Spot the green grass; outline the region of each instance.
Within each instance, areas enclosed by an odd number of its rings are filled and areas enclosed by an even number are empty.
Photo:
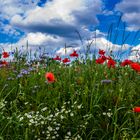
[[[132,107],[140,105],[140,87],[139,89],[140,81],[140,75],[134,71],[129,67],[123,67],[109,68],[105,65],[100,65],[95,63],[95,60],[87,60],[85,64],[75,61],[72,66],[67,66],[54,61],[50,61],[47,66],[43,67],[41,64],[38,70],[36,69],[30,72],[31,73],[20,78],[16,78],[22,68],[27,69],[29,68],[21,61],[18,63],[11,63],[9,68],[7,67],[0,68],[0,140],[33,140],[37,139],[44,140],[46,139],[51,140],[51,139],[66,140],[70,139],[75,140],[79,139],[88,140],[131,140],[140,138],[140,114],[132,112]],[[46,82],[45,73],[50,71],[53,72],[57,80],[55,83],[50,84]],[[106,79],[113,80],[110,84],[102,83],[101,81]],[[11,80],[7,80],[10,76]]]

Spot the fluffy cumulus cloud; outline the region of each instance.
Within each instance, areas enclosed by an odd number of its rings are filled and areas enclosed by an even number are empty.
[[[20,34],[20,32],[15,29],[17,28],[15,28],[10,24],[9,23],[11,20],[13,16],[18,15],[24,15],[24,13],[35,8],[36,7],[39,0],[38,1],[36,0],[0,0],[0,27],[1,25],[0,31],[5,34],[14,35],[16,36]]]
[[[12,25],[18,28],[28,32],[38,32],[47,33],[53,35],[58,35],[63,37],[64,36],[70,38],[75,38],[75,30],[81,30],[83,26],[87,26],[91,24],[95,24],[95,26],[98,22],[96,15],[100,13],[101,12],[102,4],[101,0],[87,0],[89,1],[83,0],[64,0],[66,1],[58,0],[54,0],[50,2],[48,2],[42,7],[36,6],[35,8],[24,13],[24,15],[18,14],[18,13],[12,17],[11,22]]]
[[[55,52],[55,55],[64,56],[69,55],[75,50],[76,51],[80,51],[80,47],[77,47],[73,48],[75,47],[70,47],[66,48],[62,47],[64,48],[61,48]]]
[[[134,47],[131,49],[131,52],[129,58],[131,60],[139,61],[140,59],[140,45],[138,45]]]
[[[90,47],[89,53],[93,54],[98,55],[98,50],[100,49],[105,50],[107,55],[110,55],[111,50],[112,51],[114,55],[118,53],[119,52],[120,52],[119,54],[123,53],[129,49],[130,49],[131,46],[127,44],[124,44],[123,46],[115,44],[114,44],[111,42],[107,40],[103,37],[97,37],[96,40],[96,42],[94,38],[90,40],[84,41],[82,46],[79,44],[77,44],[77,45],[73,47],[69,47],[65,48],[66,47],[61,48],[56,51],[56,55],[59,55],[64,56],[68,55],[74,51],[75,50],[81,54],[84,55],[87,50],[87,46],[91,46]],[[121,57],[123,56],[118,56]]]
[[[5,19],[9,20],[10,25],[9,26],[9,30],[11,26],[12,27],[14,32],[16,28],[17,29],[18,29],[25,32],[25,35],[16,43],[12,45],[15,46],[19,46],[26,45],[27,39],[29,44],[30,48],[34,48],[40,46],[44,47],[49,50],[47,51],[57,50],[62,47],[64,47],[65,43],[70,44],[74,43],[78,44],[80,41],[77,31],[79,31],[83,39],[83,40],[89,38],[93,37],[90,32],[88,26],[92,24],[96,25],[98,24],[98,20],[96,16],[96,15],[100,13],[102,9],[102,1],[100,0],[65,0],[66,1],[59,0],[55,0],[46,2],[42,7],[38,6],[37,4],[39,1],[32,0],[33,2],[25,0],[24,1],[14,0],[5,0],[5,2],[0,4],[0,7],[2,7],[3,12],[0,14],[3,19]],[[7,6],[10,10],[12,8],[11,13],[8,13]],[[4,26],[3,30],[7,30],[8,26]],[[7,49],[8,51],[8,46]]]
[[[28,45],[30,50],[31,48],[32,52],[34,52],[40,47],[46,50],[45,52],[48,53],[55,55],[66,56],[73,52],[73,50],[75,50],[79,53],[83,55],[84,55],[87,50],[87,46],[91,45],[90,46],[90,52],[92,52],[92,54],[96,52],[97,53],[99,49],[103,49],[104,50],[109,54],[112,49],[113,52],[117,52],[121,49],[121,45],[114,44],[111,42],[105,39],[105,34],[101,32],[98,30],[96,30],[96,32],[94,31],[89,34],[90,38],[86,40],[85,38],[83,41],[83,45],[80,40],[70,41],[70,40],[63,37],[50,35],[48,34],[39,32],[35,33],[31,32],[26,35],[20,39],[17,43],[12,44],[0,44],[1,47],[5,48],[5,51],[11,51],[11,47],[12,45],[12,49],[15,49],[16,47],[19,49],[26,50],[27,46],[26,48],[27,41],[28,39]],[[125,44],[122,49],[122,51],[126,51],[126,50],[131,47],[127,44]],[[96,40],[95,37],[95,32],[96,34]],[[65,50],[65,46],[66,44],[66,48]]]
[[[58,37],[60,36],[55,36],[49,35],[39,32],[35,33],[31,32],[21,38],[17,43],[10,44],[8,43],[4,43],[6,44],[2,43],[0,44],[0,48],[4,48],[5,51],[11,51],[11,47],[12,45],[12,50],[15,50],[17,47],[19,51],[20,49],[25,50],[26,50],[27,46],[27,41],[28,43],[28,48],[32,50],[33,51],[37,50],[40,46],[41,47],[43,51],[44,48],[47,51],[45,52],[49,52],[53,53],[54,52],[56,48],[64,46],[64,40],[65,42],[64,38]]]
[[[7,19],[7,20],[11,19],[11,17],[17,14],[22,14],[28,11],[29,10],[34,9],[36,6],[39,0],[0,0],[0,8],[1,10],[0,15],[1,19]]]
[[[130,0],[122,0],[121,2],[116,5],[115,10],[119,11],[123,13],[122,20],[126,22],[127,24],[128,22],[128,30],[129,30],[131,31],[140,29],[140,19],[139,21],[140,13],[140,0],[134,0],[136,1]]]
[[[9,36],[13,36],[14,35],[16,37],[20,35],[20,32],[13,28],[10,24],[6,24],[6,25],[1,22],[0,24],[1,28],[0,27],[0,32],[4,34],[8,34]]]
[[[61,39],[60,37],[59,37],[47,35],[39,32],[37,33],[31,33],[27,34],[27,36],[22,38],[19,42],[19,44],[26,44],[27,40],[28,40],[29,45],[32,46],[43,46],[50,43],[50,42],[57,43],[62,40]]]

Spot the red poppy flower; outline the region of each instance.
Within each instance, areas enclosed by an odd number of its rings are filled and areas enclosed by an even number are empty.
[[[65,58],[61,61],[64,63],[67,63],[71,61],[67,58]]]
[[[52,83],[56,81],[55,78],[54,74],[52,72],[48,72],[45,74],[46,80],[47,78],[48,83]]]
[[[108,60],[107,64],[108,68],[112,68],[110,67],[115,68],[115,66],[116,62],[112,59],[111,59],[109,60]]]
[[[125,60],[121,63],[121,66],[124,66],[129,65],[133,62],[132,61],[127,59]]]
[[[140,71],[140,64],[139,64],[135,62],[136,63],[132,63],[130,64],[131,68],[138,72]]]
[[[1,61],[0,64],[5,65],[7,65],[9,63],[7,62],[4,60],[5,61]]]
[[[78,57],[78,55],[76,51],[72,51],[74,52],[69,55],[72,57]]]
[[[53,60],[56,60],[61,61],[61,60],[60,56],[55,56],[57,57],[53,58]]]
[[[99,53],[100,55],[104,55],[105,53],[105,51],[100,49],[99,48]]]
[[[107,60],[107,57],[103,55],[100,57],[104,60]]]
[[[108,56],[107,59],[109,60],[113,60],[112,57]]]
[[[96,59],[96,63],[98,64],[102,64],[106,61],[101,57],[98,57],[100,58]]]
[[[7,52],[3,52],[2,54],[3,58],[5,58],[9,57],[9,53]]]
[[[133,112],[138,113],[140,113],[140,107],[134,107],[133,110]]]

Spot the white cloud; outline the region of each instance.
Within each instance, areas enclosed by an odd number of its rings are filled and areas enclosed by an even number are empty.
[[[135,60],[140,60],[140,45],[138,45],[136,46],[131,49],[131,52],[129,58],[131,60],[137,61]]]
[[[80,47],[74,47],[76,48],[71,47],[67,48],[61,48],[54,53],[57,55],[63,56],[71,54],[74,50],[79,51],[80,49]]]
[[[73,24],[72,22],[76,22],[75,21],[75,17],[74,17],[72,12],[76,12],[74,11],[80,12],[85,11],[89,8],[86,5],[86,1],[84,0],[64,0],[66,1],[58,0],[54,0],[54,1],[46,3],[44,7],[40,7],[36,6],[37,7],[32,10],[28,10],[25,14],[26,18],[23,20],[24,24],[33,23],[33,22],[38,23],[43,22],[47,23],[54,19],[58,19],[63,21],[67,23],[71,22]],[[100,4],[100,0],[93,0],[95,6],[98,6],[99,9]],[[100,11],[100,10],[101,9],[97,10]],[[14,20],[13,21],[14,23]]]
[[[27,12],[27,11],[35,8],[39,0],[0,0],[0,21],[1,19],[0,23],[1,27],[0,30],[2,33],[15,36],[20,35],[20,32],[15,29],[17,28],[15,28],[9,23],[13,16],[15,16],[15,18],[15,19],[17,22],[21,21],[20,17],[19,15],[23,15],[24,17],[24,13]],[[16,16],[14,15],[18,15],[17,16]],[[5,22],[6,20],[6,24]]]
[[[37,32],[39,33],[30,33],[26,35],[28,36],[21,38],[21,41],[20,39],[19,44],[26,44],[27,40],[29,44],[29,45],[33,46],[37,45],[35,46],[38,46],[41,45],[39,46],[43,45],[43,46],[47,44],[47,43],[51,41],[55,43],[58,43],[56,42],[60,41],[60,37],[59,40],[57,36],[57,38],[52,36],[41,33]]]
[[[36,48],[39,46],[43,46],[47,49],[51,51],[63,47],[65,43],[70,43],[74,42],[79,43],[79,38],[75,31],[76,30],[78,30],[81,34],[82,35],[88,37],[86,38],[90,38],[90,33],[88,29],[88,25],[93,24],[97,25],[98,21],[96,17],[96,14],[100,13],[102,8],[102,1],[100,0],[65,0],[57,0],[49,1],[41,7],[40,7],[36,4],[40,1],[38,0],[5,0],[4,2],[0,0],[0,7],[3,12],[0,15],[0,16],[3,20],[7,20],[11,23],[7,25],[3,24],[3,32],[7,33],[8,34],[19,35],[20,33],[16,30],[17,28],[22,31],[25,31],[25,35],[16,43],[12,45],[17,47],[21,46],[26,45],[27,39],[31,48]],[[7,49],[8,50],[9,46],[5,45]],[[10,11],[10,13],[9,14],[8,7]],[[33,1],[34,3],[31,2]]]
[[[130,47],[130,45],[126,44],[123,45],[123,47],[120,45],[114,44],[111,42],[107,40],[103,37],[100,37],[96,38],[96,43],[94,40],[90,47],[90,51],[93,55],[93,53],[98,51],[100,49],[105,50],[108,56],[110,53],[110,51],[114,51],[112,52],[115,53],[121,50],[123,52],[129,49]],[[75,50],[81,53],[81,54],[85,54],[86,48],[87,50],[86,46],[91,42],[92,42],[92,40],[88,40],[88,41],[85,40],[83,45],[81,46],[80,44],[75,47],[69,47],[65,49],[65,47],[63,47],[59,49],[56,51],[56,55],[64,55],[62,56],[68,55],[74,51],[72,50]],[[65,53],[66,51],[66,55]]]
[[[4,34],[8,34],[9,36],[13,36],[12,35],[16,37],[21,34],[20,33],[20,32],[15,29],[9,24],[5,24],[1,21],[0,20],[0,25],[1,29],[0,27],[0,32]]]
[[[127,29],[131,31],[134,30],[132,31],[140,29],[140,21],[138,17],[140,17],[140,7],[139,9],[140,5],[140,0],[134,0],[136,1],[128,0],[122,0],[121,2],[116,5],[115,10],[119,11],[123,13],[122,20],[128,23],[128,27]]]
[[[86,48],[87,45],[94,40],[90,48],[91,53],[93,54],[94,51],[98,52],[98,49],[102,49],[106,51],[108,56],[111,50],[114,52],[116,52],[120,50],[125,51],[131,47],[127,44],[126,43],[122,49],[121,47],[121,45],[114,44],[103,37],[103,33],[99,32],[101,31],[96,31],[97,36],[99,36],[96,39],[96,43],[95,45],[94,34],[96,32],[93,32],[91,36],[94,37],[89,39],[91,40],[83,40],[83,45],[81,45],[81,43],[79,40],[71,41],[66,38],[61,37],[57,36],[53,36],[46,34],[38,32],[39,33],[29,33],[20,39],[17,43],[11,44],[2,44],[1,42],[0,46],[2,46],[5,50],[6,51],[11,51],[11,47],[12,45],[12,50],[16,48],[17,46],[18,50],[22,49],[22,51],[26,51],[27,47],[26,46],[27,40],[28,42],[28,47],[29,51],[30,49],[32,50],[32,54],[40,47],[43,49],[41,50],[45,49],[48,54],[55,55],[66,56],[73,52],[73,50],[77,50],[76,51],[84,56]],[[65,51],[65,43],[67,43],[66,46],[67,47]],[[99,35],[101,34],[102,36]],[[66,55],[65,53],[66,51]],[[22,47],[23,46],[25,47]]]
[[[34,1],[30,0],[3,0],[5,1],[1,0],[0,1],[0,8],[2,12],[1,12],[0,16],[3,20],[4,19],[10,20],[12,17],[13,16],[17,14],[23,14],[29,10],[34,9],[36,6],[39,0]]]
[[[27,40],[28,42],[28,49],[31,49],[33,51],[37,50],[40,46],[43,49],[47,50],[46,51],[51,53],[58,48],[59,48],[63,45],[64,47],[64,38],[62,38],[58,36],[52,36],[38,32],[36,33],[29,33],[21,38],[17,43],[10,44],[8,43],[0,43],[0,47],[4,48],[4,50],[9,52],[10,50],[11,52],[11,47],[12,45],[12,50],[16,49],[17,47],[19,51],[21,48],[23,51],[26,50],[27,46]]]
[[[76,29],[81,30],[82,27],[85,26],[92,24],[96,25],[98,22],[96,15],[100,13],[101,11],[102,4],[101,0],[88,0],[90,1],[82,0],[64,0],[66,1],[58,0],[54,0],[50,2],[48,2],[42,7],[37,6],[34,8],[24,13],[24,15],[17,14],[12,17],[11,22],[12,25],[25,31],[32,32],[40,32],[44,33],[53,34],[61,36],[73,37],[74,39],[74,33]]]
[[[10,37],[11,35],[16,37],[20,35],[20,32],[19,32],[10,25],[8,24],[6,25],[5,25],[1,28],[1,32],[5,34],[8,34]]]

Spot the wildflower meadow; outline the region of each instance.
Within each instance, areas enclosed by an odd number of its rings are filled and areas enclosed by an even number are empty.
[[[28,62],[25,55],[19,55],[17,49],[14,53],[14,61],[6,61],[10,54],[11,53],[3,51],[1,58],[2,58],[0,66],[0,134],[0,139],[3,140],[75,140],[128,140],[140,138],[140,95],[139,97],[140,89],[139,87],[140,83],[140,63],[130,60],[116,61],[113,57],[106,54],[106,51],[98,49],[98,58],[88,59],[80,59],[80,54],[75,50],[66,58],[61,58],[61,56],[49,57],[45,57]]]

